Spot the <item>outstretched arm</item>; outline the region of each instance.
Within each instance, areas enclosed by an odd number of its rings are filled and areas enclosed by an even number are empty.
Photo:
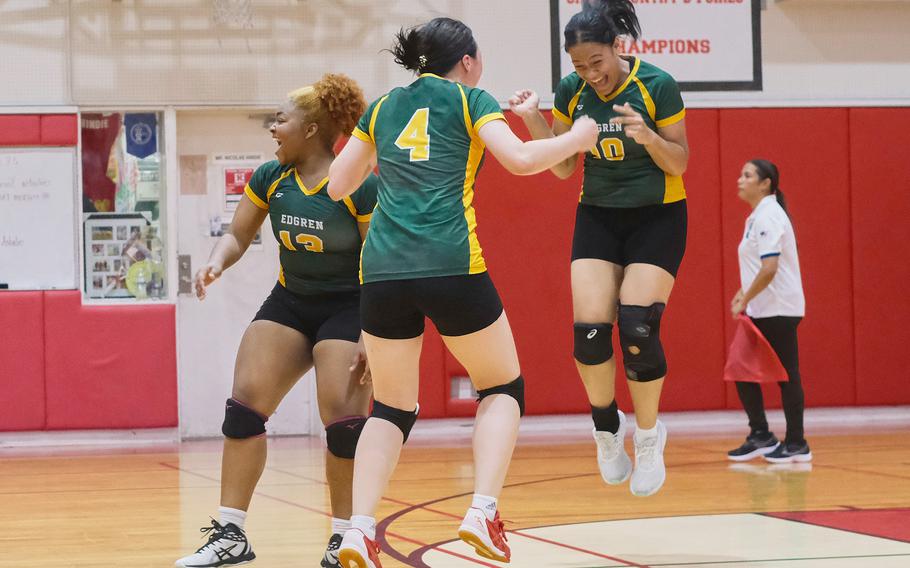
[[[524,142],[515,135],[505,121],[501,120],[490,121],[481,127],[478,134],[494,156],[511,173],[519,175],[531,175],[550,168],[594,146],[598,135],[596,123],[588,117],[582,117],[574,123],[569,131],[558,136],[528,142]]]

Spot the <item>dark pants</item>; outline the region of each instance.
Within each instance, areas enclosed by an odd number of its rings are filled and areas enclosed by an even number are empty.
[[[804,441],[803,417],[804,411],[804,396],[799,369],[797,327],[801,321],[802,317],[791,317],[780,316],[765,318],[752,318],[754,324],[768,341],[787,371],[789,381],[779,383],[786,422],[786,443],[798,444]],[[769,430],[764,408],[762,391],[760,383],[744,382],[737,382],[736,387],[741,402],[747,414],[752,432],[765,432]]]

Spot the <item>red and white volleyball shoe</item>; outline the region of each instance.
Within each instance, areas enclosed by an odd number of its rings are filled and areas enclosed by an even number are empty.
[[[510,562],[511,551],[507,543],[503,524],[497,511],[494,520],[490,521],[482,510],[471,506],[466,514],[458,532],[460,539],[472,546],[477,554],[483,557],[505,563]]]
[[[371,540],[359,529],[349,529],[345,534],[338,552],[338,556],[339,564],[344,568],[382,568],[379,558],[380,546],[375,541]]]

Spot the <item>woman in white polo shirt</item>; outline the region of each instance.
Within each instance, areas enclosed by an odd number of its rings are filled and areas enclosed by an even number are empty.
[[[749,419],[750,432],[744,444],[728,453],[730,460],[742,461],[763,455],[767,461],[776,463],[807,462],[813,457],[803,432],[804,395],[799,372],[797,328],[805,313],[805,307],[795,235],[779,185],[779,171],[773,163],[762,159],[752,159],[744,165],[738,181],[739,197],[750,205],[753,211],[746,221],[744,234],[738,248],[741,287],[731,302],[731,311],[734,317],[745,311],[776,352],[788,374],[789,381],[779,383],[786,421],[786,436],[782,444],[769,429],[764,409],[760,383],[736,382],[737,392]]]

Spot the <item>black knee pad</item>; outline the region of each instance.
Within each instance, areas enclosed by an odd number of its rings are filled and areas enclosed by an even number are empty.
[[[325,430],[328,450],[336,457],[347,459],[354,459],[357,442],[367,419],[365,416],[350,416],[333,422],[326,426]]]
[[[379,418],[390,422],[399,428],[403,435],[403,442],[407,441],[409,434],[417,419],[419,411],[419,405],[412,411],[407,411],[395,408],[384,404],[374,399],[371,417]]]
[[[505,394],[515,399],[519,406],[520,412],[520,416],[523,416],[525,411],[524,384],[524,378],[520,376],[509,383],[492,387],[478,391],[479,398],[479,402],[488,396],[495,394]]]
[[[238,401],[232,398],[226,400],[225,418],[222,427],[222,432],[226,437],[234,439],[244,439],[259,436],[265,433],[265,424],[268,418],[262,415]]]
[[[620,342],[623,352],[623,357],[626,375],[629,380],[644,382],[656,380],[666,375],[667,371],[666,360],[660,338],[660,322],[666,303],[656,303],[646,307],[640,306],[620,305],[618,318]]]
[[[604,363],[613,357],[612,332],[614,325],[610,323],[596,324],[574,323],[574,358],[580,363],[587,365],[596,365]]]

